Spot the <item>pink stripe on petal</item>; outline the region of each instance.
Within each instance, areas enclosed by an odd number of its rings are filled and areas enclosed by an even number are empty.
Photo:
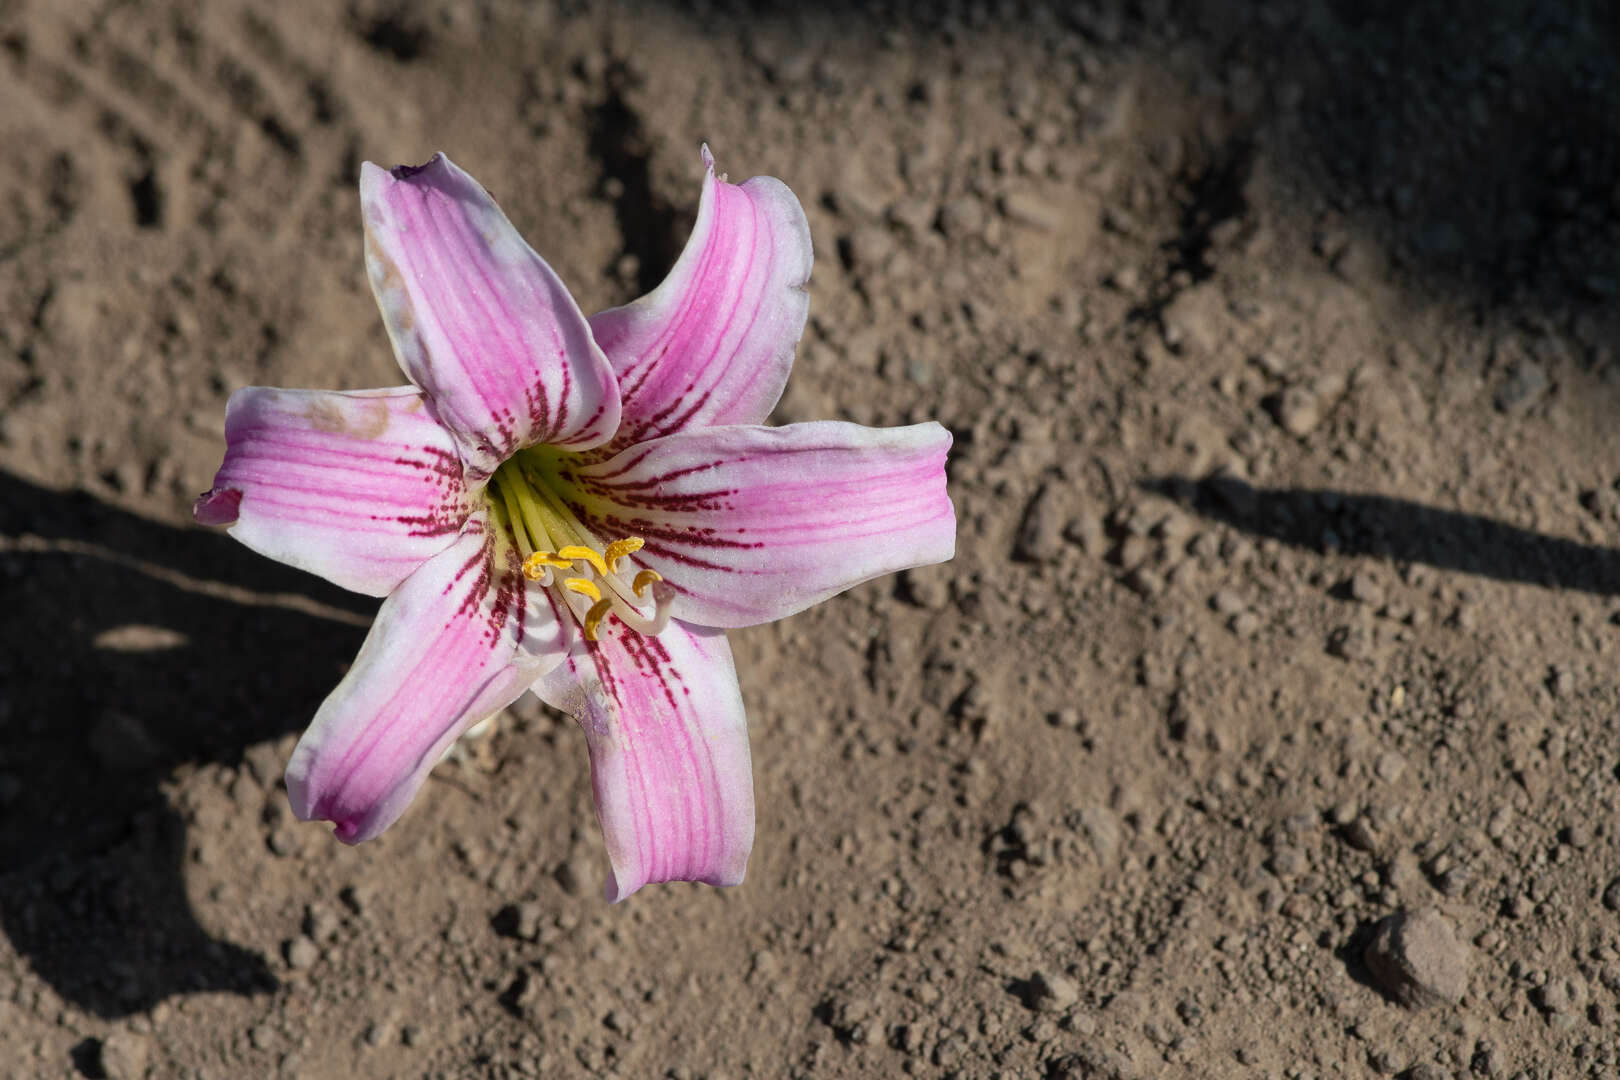
[[[423,166],[386,171],[368,162],[362,166],[361,189],[368,274],[402,370],[432,398],[443,421],[457,434],[465,460],[480,479],[517,449],[541,443],[586,449],[606,441],[619,426],[620,404],[616,381],[581,312],[555,273],[523,240],[487,192],[440,153]]]
[[[781,427],[733,426],[686,432],[636,445],[605,461],[560,467],[558,482],[579,519],[599,537],[641,536],[647,544],[633,559],[659,572],[678,594],[673,611],[682,620],[709,626],[740,627],[785,617],[870,578],[910,567],[945,561],[955,553],[955,514],[947,494],[944,465],[951,434],[936,423],[881,429],[825,420]]]
[[[698,426],[762,423],[781,396],[808,313],[807,285],[812,263],[809,228],[797,198],[777,179],[759,176],[737,186],[718,179],[705,146],[706,175],[693,234],[668,276],[655,290],[627,306],[601,312],[590,319],[591,328],[619,378],[623,404],[622,427],[610,450]]]
[[[695,880],[717,886],[742,882],[754,834],[753,786],[745,715],[729,647],[722,632],[674,621],[657,637],[641,636],[610,617],[595,644],[578,639],[566,660],[538,683],[534,690],[548,703],[577,717],[587,737],[597,813],[612,868],[606,890],[609,901],[622,900],[647,883]]]
[[[437,421],[421,392],[413,388],[345,393],[248,387],[231,395],[226,414],[227,453],[210,491],[198,499],[193,515],[204,525],[230,525],[232,535],[256,551],[362,593],[383,596],[456,538],[471,507],[453,440]]]
[[[561,660],[574,633],[572,619],[561,620],[547,595],[524,579],[516,553],[504,539],[488,531],[486,513],[478,513],[455,543],[406,580],[385,602],[349,673],[323,704],[293,752],[286,774],[292,810],[303,820],[332,820],[338,839],[355,844],[381,833],[401,815],[447,747],[468,728],[509,704]]]

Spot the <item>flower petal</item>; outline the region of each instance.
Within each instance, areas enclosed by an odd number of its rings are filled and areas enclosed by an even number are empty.
[[[729,646],[722,631],[672,621],[657,637],[642,636],[609,618],[595,643],[577,639],[566,660],[535,685],[537,695],[580,721],[587,738],[597,814],[612,867],[605,893],[610,901],[622,900],[645,884],[678,880],[730,886],[742,882],[754,835],[753,787],[745,715]]]
[[[351,393],[247,387],[231,395],[226,414],[227,452],[210,491],[198,499],[193,514],[202,525],[229,525],[232,536],[262,554],[329,579],[340,586],[371,595],[384,596],[426,561],[453,543],[470,509],[456,448],[420,392],[412,387]]]
[[[692,427],[763,423],[783,391],[808,311],[807,283],[811,272],[811,239],[803,208],[790,190],[778,179],[758,176],[738,186],[717,178],[707,146],[702,155],[707,169],[695,229],[675,265],[659,287],[629,305],[597,313],[589,324],[619,378],[624,417],[612,450]]]
[[[433,399],[442,420],[459,436],[465,460],[477,478],[490,472],[516,449],[540,443],[585,449],[605,441],[618,429],[620,409],[616,382],[577,305],[551,268],[527,245],[486,191],[440,153],[423,166],[385,170],[366,162],[362,167],[361,186],[368,274],[403,371]]]
[[[350,671],[323,704],[292,754],[286,777],[291,806],[301,820],[333,820],[339,840],[354,844],[379,834],[400,816],[446,748],[467,729],[513,701],[562,658],[574,633],[572,617],[556,611],[547,594],[524,579],[517,554],[504,536],[491,530],[487,510],[473,515],[458,540],[411,576],[385,601]]]
[[[872,577],[953,557],[956,519],[947,493],[944,464],[951,434],[935,422],[881,430],[833,420],[777,427],[735,426],[685,432],[634,446],[603,462],[559,466],[555,483],[583,523],[603,539],[642,536],[646,546],[633,558],[660,573],[677,593],[673,612],[681,619],[709,626],[740,627],[782,618]]]

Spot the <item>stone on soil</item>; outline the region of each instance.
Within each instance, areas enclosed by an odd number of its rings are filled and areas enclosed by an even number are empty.
[[[1460,1001],[1466,991],[1468,961],[1466,945],[1459,941],[1452,923],[1435,908],[1397,911],[1380,922],[1364,955],[1365,963],[1377,985],[1391,998],[1410,1009],[1417,1010]]]

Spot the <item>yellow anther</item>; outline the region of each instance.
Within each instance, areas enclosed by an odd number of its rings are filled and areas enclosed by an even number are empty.
[[[567,569],[572,566],[572,562],[545,551],[537,551],[528,556],[524,561],[523,570],[526,576],[532,580],[539,580],[543,575],[543,568],[552,567],[560,569]]]
[[[638,551],[644,546],[644,542],[641,538],[632,536],[617,540],[609,544],[605,551],[605,561],[611,571],[617,572],[619,560]]]
[[[607,563],[599,553],[587,547],[572,545],[560,548],[556,555],[569,560],[581,560],[590,564],[599,574],[604,576],[610,572]]]
[[[664,580],[658,572],[650,569],[644,569],[638,572],[632,583],[632,590],[637,597],[643,596],[645,590],[650,584]]]
[[[589,610],[583,622],[583,633],[586,640],[593,642],[597,640],[597,631],[601,622],[612,608],[612,600],[604,598],[596,602]]]
[[[576,593],[586,596],[594,602],[602,601],[601,591],[594,582],[583,578],[576,577],[567,579],[562,583],[565,588]]]

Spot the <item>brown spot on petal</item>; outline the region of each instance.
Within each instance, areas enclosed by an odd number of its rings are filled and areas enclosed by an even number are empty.
[[[386,402],[383,398],[357,399],[353,410],[346,411],[327,401],[317,398],[312,401],[305,415],[311,426],[319,431],[350,435],[358,439],[375,440],[387,430],[390,420]]]
[[[397,300],[392,300],[387,305],[394,315],[398,331],[408,333],[414,326],[414,313],[404,287],[404,280],[396,264],[376,241],[369,225],[364,231],[364,248],[367,265],[374,287],[381,300],[384,295],[397,296]]]

